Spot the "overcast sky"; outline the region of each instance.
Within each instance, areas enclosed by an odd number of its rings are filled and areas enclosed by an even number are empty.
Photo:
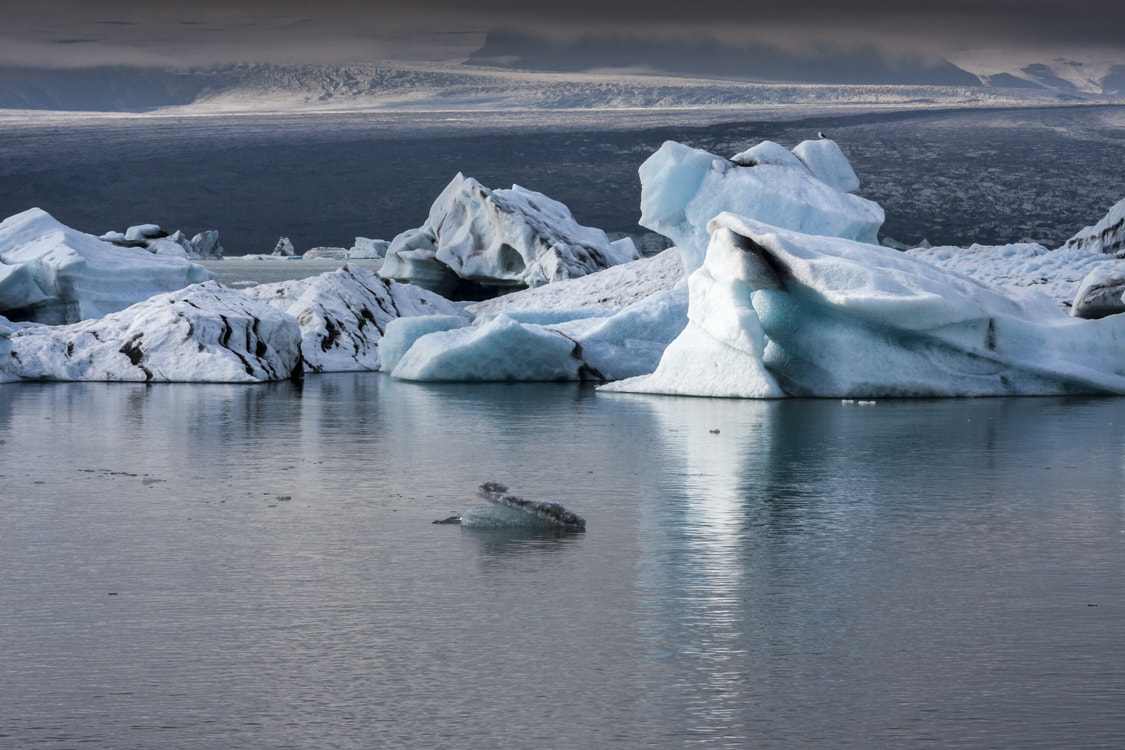
[[[798,47],[810,43],[874,43],[893,51],[944,51],[969,48],[1125,50],[1125,0],[767,0],[565,0],[483,0],[401,0],[397,2],[350,0],[198,0],[170,6],[146,0],[0,0],[0,63],[63,66],[106,63],[192,65],[234,61],[299,62],[369,61],[386,58],[453,60],[467,57],[479,44],[489,28],[524,29],[567,37],[588,32],[642,35],[650,38],[708,34],[728,41],[753,40]]]

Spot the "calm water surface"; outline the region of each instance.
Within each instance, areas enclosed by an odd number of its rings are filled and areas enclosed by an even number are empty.
[[[610,395],[571,385],[421,386],[367,374],[309,377],[302,386],[6,385],[0,397],[0,747],[332,747],[752,747],[1119,748],[1125,741],[1125,400],[1018,399],[889,401],[863,407],[832,401],[751,402]],[[475,505],[475,485],[491,478],[530,498],[557,500],[589,520],[587,533],[486,532],[430,523]]]

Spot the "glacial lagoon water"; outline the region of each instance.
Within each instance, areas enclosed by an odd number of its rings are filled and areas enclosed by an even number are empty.
[[[363,374],[322,376],[260,387],[193,385],[19,384],[0,389],[0,746],[48,748],[419,747],[436,748],[753,747],[1110,748],[1125,742],[1125,399],[887,400],[869,406],[824,400],[764,402],[607,395],[576,384],[419,385]],[[556,500],[588,520],[586,533],[492,532],[431,523],[475,505],[474,488],[483,480],[500,480],[525,497]]]

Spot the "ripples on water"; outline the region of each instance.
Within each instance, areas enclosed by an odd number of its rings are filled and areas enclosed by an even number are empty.
[[[865,407],[830,401],[755,402],[601,395],[574,385],[419,386],[372,375],[342,375],[267,386],[8,385],[0,390],[0,746],[73,747],[832,747],[1114,747],[1125,739],[1123,448],[1124,400],[882,401]],[[430,523],[476,504],[475,486],[491,478],[530,498],[556,500],[588,519],[585,534],[472,530]]]

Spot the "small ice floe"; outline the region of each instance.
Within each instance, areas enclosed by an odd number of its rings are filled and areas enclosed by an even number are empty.
[[[497,482],[484,482],[478,489],[478,495],[493,505],[469,508],[460,515],[460,523],[463,527],[476,528],[525,528],[556,529],[570,531],[585,531],[586,521],[557,503],[528,500],[508,492],[507,486]],[[456,523],[454,516],[434,523]]]

